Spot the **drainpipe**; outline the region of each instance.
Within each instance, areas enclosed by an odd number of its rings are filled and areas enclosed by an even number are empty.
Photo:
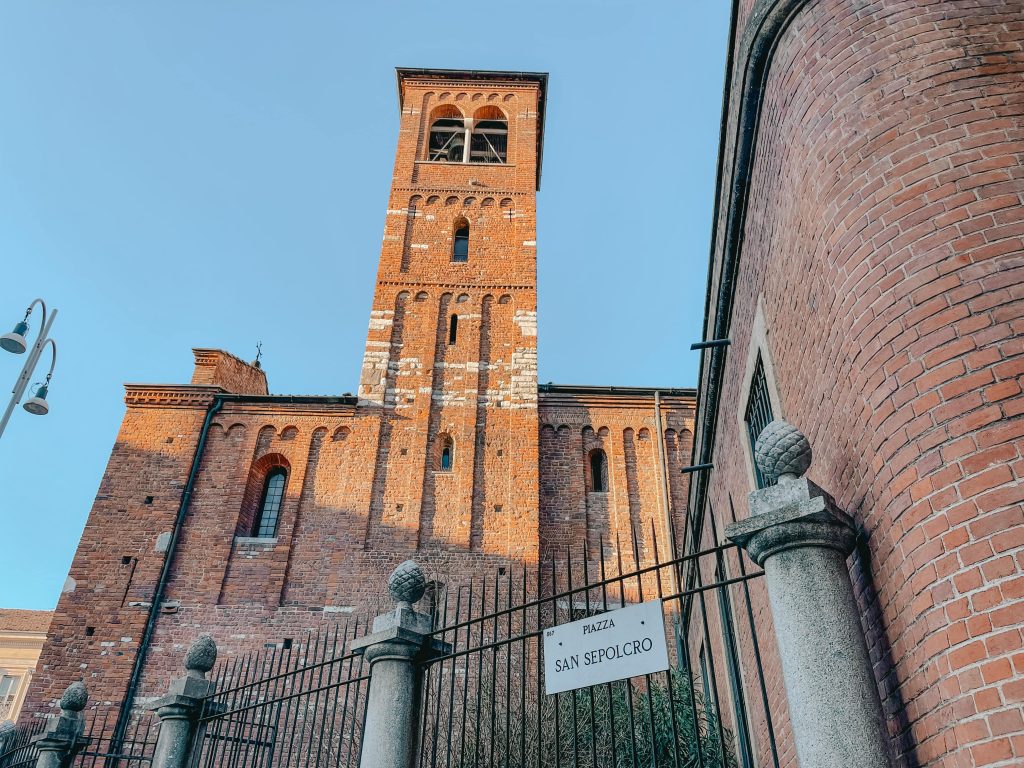
[[[140,680],[142,671],[165,591],[180,534],[189,505],[211,424],[215,415],[222,409],[224,401],[221,395],[214,395],[203,423],[187,480],[181,499],[159,579],[153,594],[147,619],[126,692],[120,708],[110,744],[110,752],[115,755],[121,751],[131,710]]]

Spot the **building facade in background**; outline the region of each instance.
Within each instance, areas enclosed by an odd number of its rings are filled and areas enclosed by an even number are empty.
[[[704,338],[730,340],[730,346],[703,353],[693,463],[714,463],[691,487],[690,547],[705,547],[721,537],[727,523],[748,516],[747,493],[764,483],[752,461],[752,443],[763,425],[782,416],[808,435],[815,455],[808,477],[835,497],[862,530],[860,547],[849,560],[897,766],[1024,765],[1024,395],[1024,3],[981,0],[740,0],[735,6]],[[783,766],[796,766],[776,649],[761,648]],[[758,765],[772,765],[763,710],[753,701],[747,718]],[[759,624],[770,627],[770,614],[762,583],[751,584]],[[750,675],[759,661],[739,622],[743,674]],[[740,564],[730,557],[728,574],[737,574]]]
[[[543,74],[400,69],[399,73],[400,131],[358,395],[270,396],[264,371],[219,350],[196,349],[193,379],[187,386],[127,385],[126,414],[59,602],[27,712],[50,712],[67,684],[84,678],[94,704],[116,706],[127,699],[137,706],[161,692],[185,648],[200,632],[212,632],[224,656],[303,639],[309,632],[343,623],[374,608],[388,571],[413,556],[431,577],[430,600],[442,601],[446,583],[552,558],[587,541],[595,554],[603,545],[610,567],[650,561],[656,549],[672,551],[673,532],[682,526],[688,481],[680,472],[691,451],[694,390],[537,385],[536,191],[539,187],[547,78]]]
[[[0,722],[17,720],[26,697],[45,640],[52,615],[50,611],[41,611],[10,609],[0,609]]]

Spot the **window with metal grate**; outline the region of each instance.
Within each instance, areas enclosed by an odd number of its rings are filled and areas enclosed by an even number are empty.
[[[774,418],[762,359],[760,353],[758,353],[753,377],[751,381],[744,418],[747,430],[752,454],[757,438],[761,432]],[[754,461],[754,470],[757,487],[762,488],[775,484],[770,478],[763,476]]]

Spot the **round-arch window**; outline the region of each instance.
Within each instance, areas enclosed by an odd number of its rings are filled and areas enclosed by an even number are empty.
[[[440,471],[451,471],[453,467],[454,455],[454,443],[450,436],[445,435],[442,440],[439,467]]]
[[[469,224],[463,221],[457,224],[454,231],[452,261],[460,263],[468,262],[469,248],[469,237],[470,235]]]
[[[287,476],[287,471],[281,466],[270,471],[266,477],[258,516],[254,522],[253,536],[271,538],[276,537]]]
[[[590,454],[590,475],[591,485],[590,490],[593,492],[606,492],[608,488],[607,465],[607,460],[605,452],[601,449],[594,449]]]

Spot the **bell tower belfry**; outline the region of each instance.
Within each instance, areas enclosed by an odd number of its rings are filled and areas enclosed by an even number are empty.
[[[538,459],[536,269],[536,192],[539,188],[546,73],[397,69],[401,116],[395,164],[359,391],[360,407],[379,409],[381,422],[365,548],[370,549],[404,543],[419,549],[469,551],[534,560],[538,550]]]

